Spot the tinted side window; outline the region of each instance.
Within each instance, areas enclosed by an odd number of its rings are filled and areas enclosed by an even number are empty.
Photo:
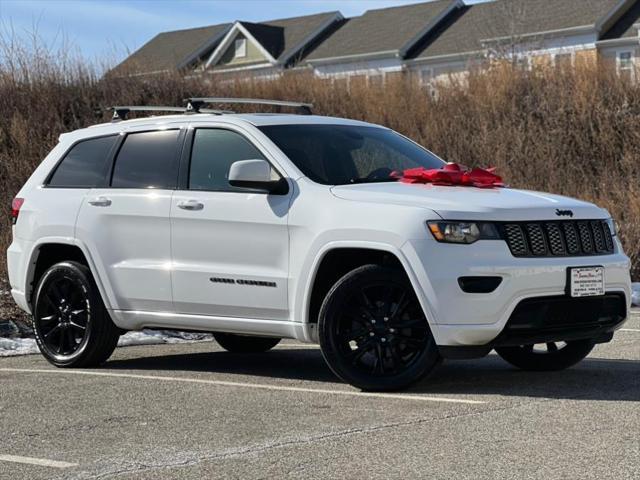
[[[172,189],[176,187],[178,170],[178,142],[179,130],[166,130],[160,131],[133,133],[127,136],[116,158],[111,185],[120,188],[149,188]]]
[[[228,184],[228,175],[231,164],[236,161],[254,159],[265,159],[261,152],[243,136],[232,131],[220,129],[199,129],[195,131],[192,149],[189,179],[189,190],[206,190],[225,191],[242,190]]]
[[[118,137],[114,136],[102,137],[81,141],[71,148],[59,164],[48,182],[48,186],[53,187],[94,187],[99,186],[104,179],[106,171],[109,154],[116,142]]]

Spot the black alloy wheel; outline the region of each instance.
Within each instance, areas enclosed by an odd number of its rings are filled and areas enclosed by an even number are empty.
[[[523,370],[534,371],[555,371],[568,368],[576,364],[582,360],[591,352],[595,345],[592,340],[578,340],[580,341],[557,342],[549,342],[542,344],[503,347],[499,347],[494,350],[506,361],[512,365]]]
[[[319,320],[319,333],[321,349],[325,359],[334,373],[347,382],[362,389],[384,391],[402,389],[417,381],[433,369],[440,361],[437,347],[430,331],[429,325],[412,287],[403,271],[376,265],[366,265],[352,271],[339,280],[328,294],[321,308]]]
[[[94,366],[106,361],[116,347],[120,332],[111,320],[103,304],[99,293],[88,268],[76,262],[62,262],[53,266],[46,271],[40,280],[36,289],[33,313],[34,332],[39,349],[49,362],[60,367],[81,367]]]

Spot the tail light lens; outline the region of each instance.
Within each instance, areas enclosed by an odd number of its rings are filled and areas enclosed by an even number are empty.
[[[24,199],[22,198],[14,198],[12,202],[11,209],[11,220],[14,225],[17,221],[19,214],[21,208],[24,203]]]

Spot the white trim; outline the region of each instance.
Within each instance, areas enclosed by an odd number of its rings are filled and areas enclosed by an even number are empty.
[[[389,51],[374,52],[362,54],[340,56],[334,57],[327,57],[319,59],[310,59],[305,62],[311,65],[317,64],[319,65],[333,63],[343,63],[356,62],[363,59],[373,59],[390,57],[395,58],[399,57],[399,50],[387,50]]]
[[[205,64],[204,68],[205,70],[217,62],[231,45],[231,42],[234,40],[238,33],[242,33],[246,39],[251,41],[266,59],[269,63],[273,64],[277,63],[276,59],[263,47],[239,21],[236,21],[225,37],[211,55]]]
[[[601,40],[596,43],[597,46],[603,48],[608,47],[623,46],[627,45],[631,47],[640,45],[640,39],[637,37],[625,37],[621,38],[617,38],[605,40]]]
[[[505,40],[511,40],[514,38],[531,38],[547,36],[563,36],[563,34],[573,35],[583,33],[596,33],[593,25],[582,25],[584,26],[579,26],[562,29],[534,32],[524,34],[503,36],[490,38],[481,39],[479,42],[482,44],[498,43]]]
[[[269,68],[276,68],[276,65],[269,63],[258,63],[260,64],[255,64],[244,66],[235,67],[227,68],[220,68],[213,70],[208,70],[204,72],[211,74],[218,73],[236,72],[241,71],[264,69]]]

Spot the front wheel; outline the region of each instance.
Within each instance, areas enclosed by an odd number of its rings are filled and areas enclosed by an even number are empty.
[[[277,345],[281,340],[280,338],[249,336],[227,333],[217,332],[213,334],[217,342],[226,350],[233,353],[260,353],[268,351]]]
[[[322,353],[331,370],[340,378],[358,388],[373,391],[389,391],[402,389],[417,381],[431,371],[441,360],[426,318],[411,285],[403,271],[376,265],[364,265],[343,276],[328,293],[321,307],[319,317],[319,339]]]
[[[595,344],[590,340],[579,340],[581,341],[557,342],[550,342],[543,344],[501,347],[495,349],[498,355],[510,364],[523,370],[534,371],[555,371],[568,368],[576,364],[585,358],[592,350]]]

